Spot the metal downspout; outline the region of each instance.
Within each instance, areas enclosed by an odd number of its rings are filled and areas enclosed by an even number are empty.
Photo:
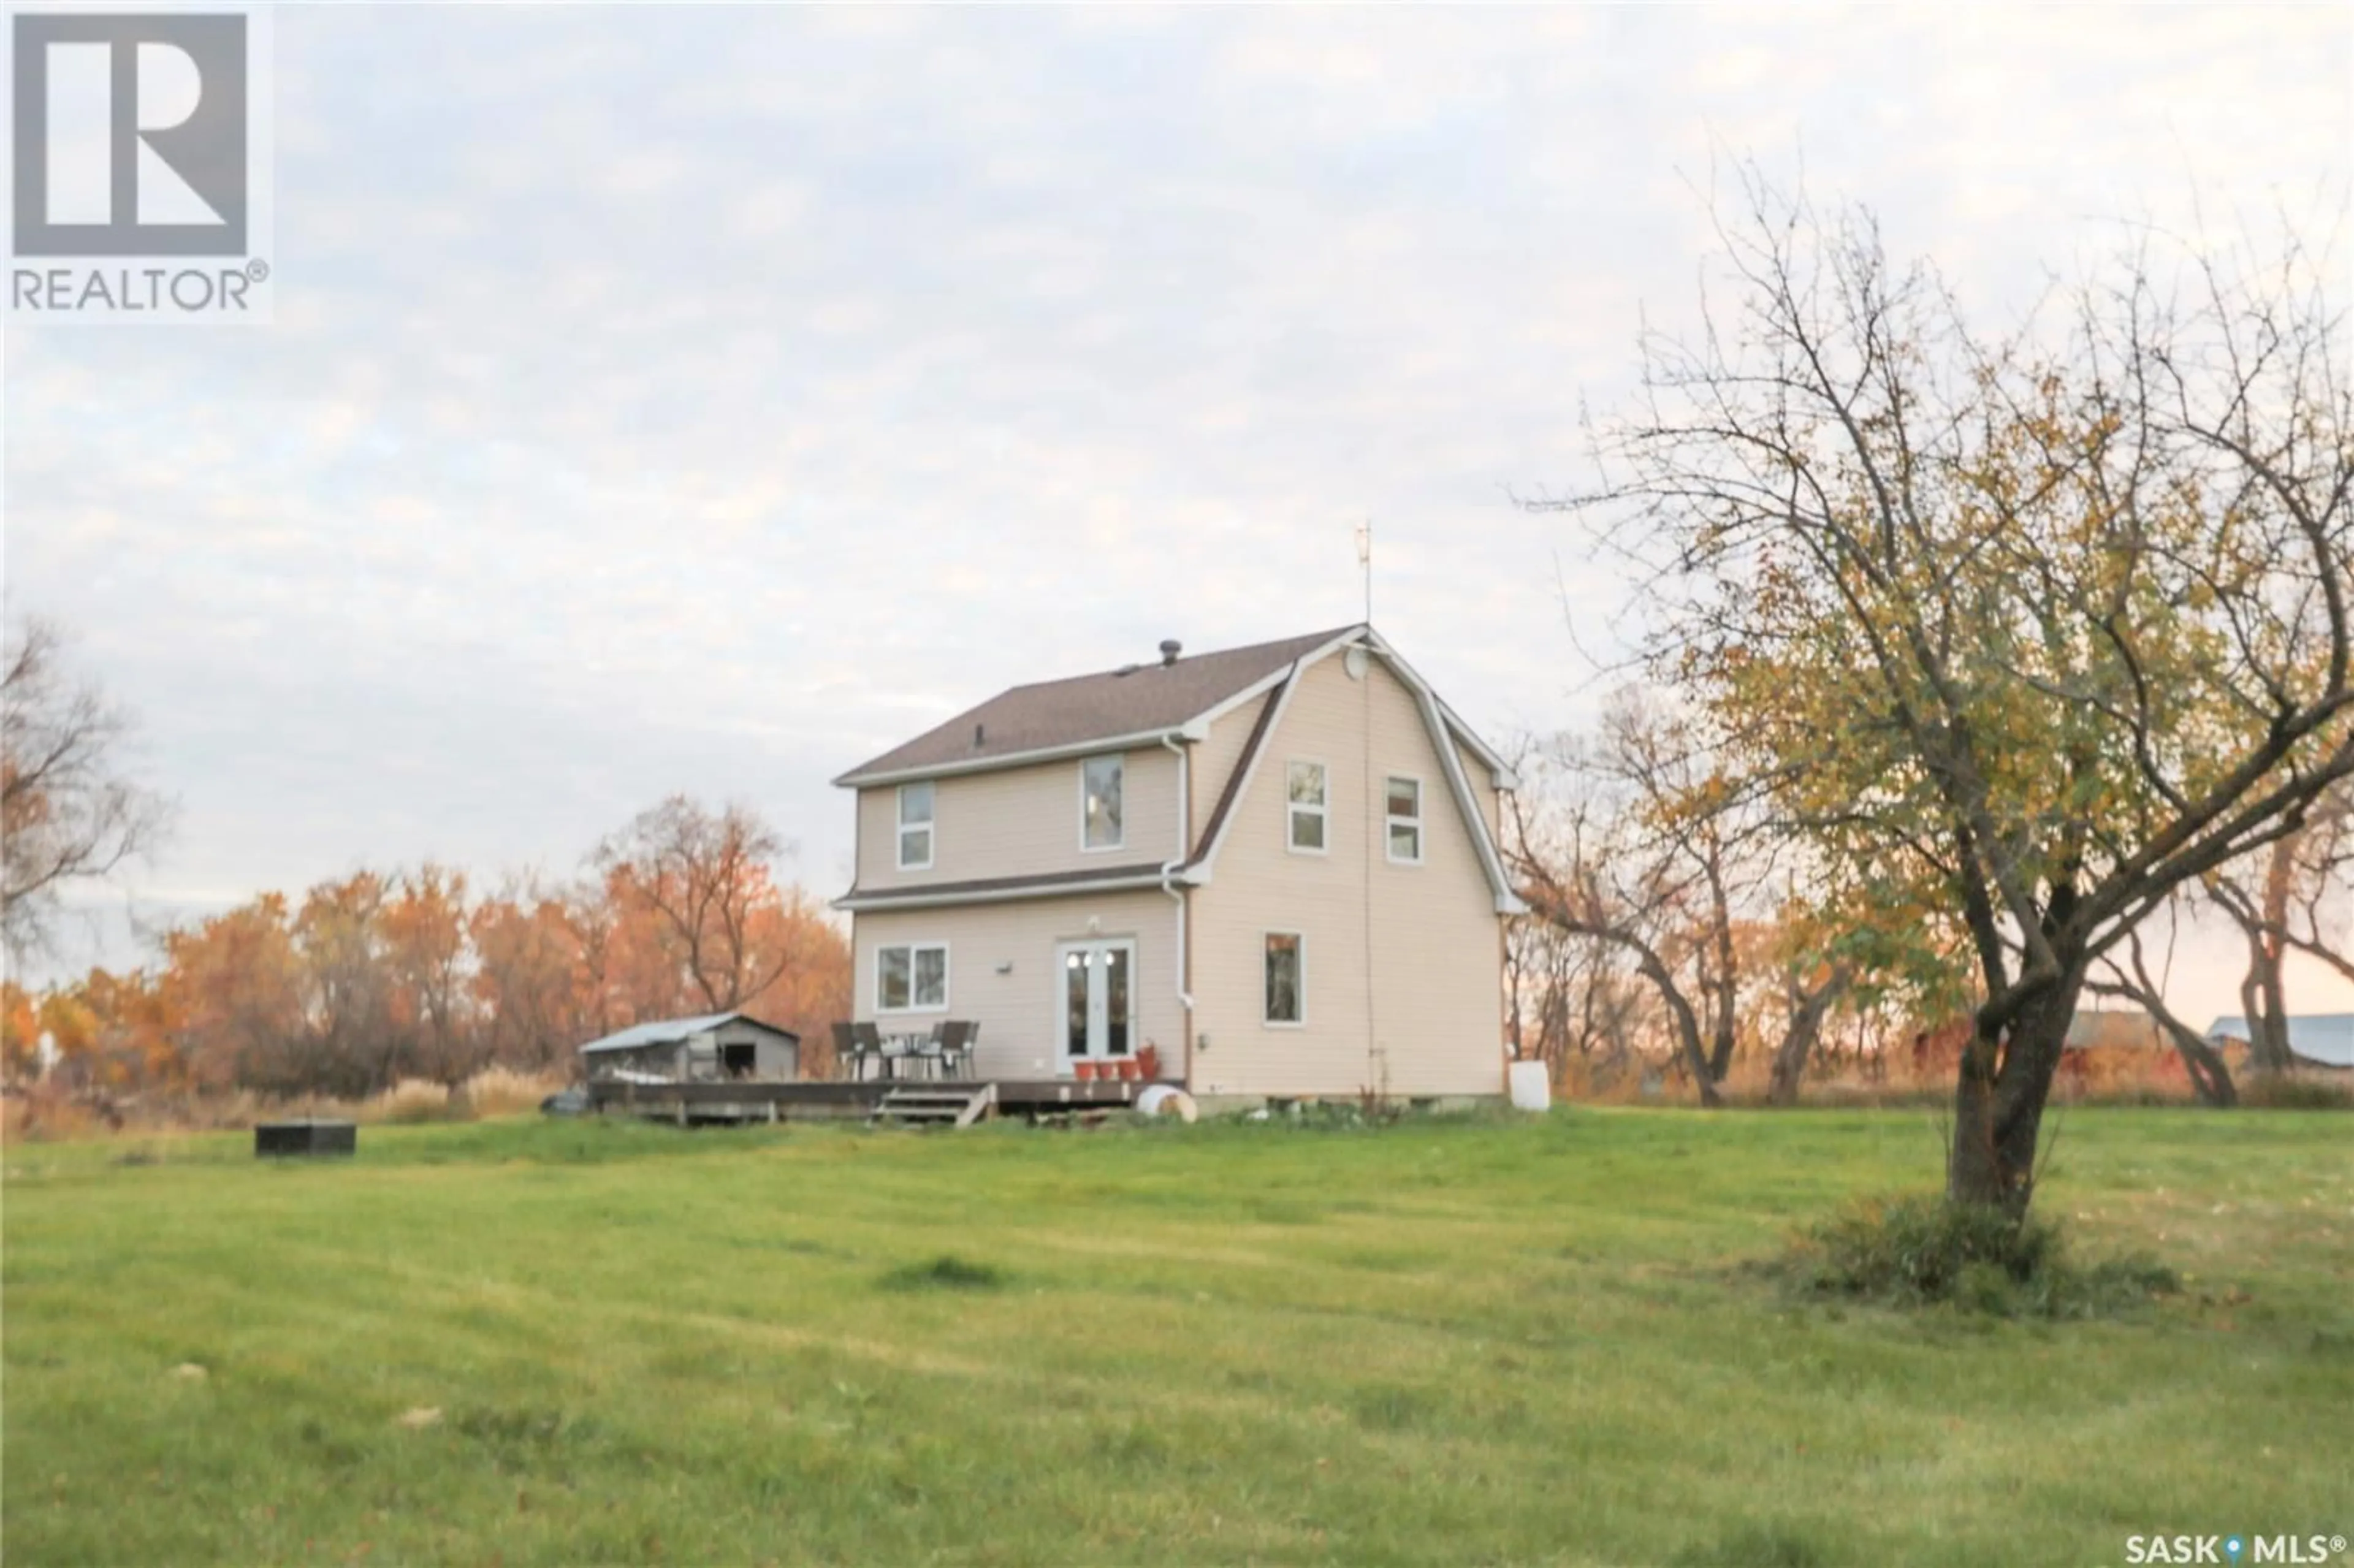
[[[1188,748],[1171,735],[1163,735],[1161,744],[1176,754],[1178,769],[1176,855],[1161,866],[1161,888],[1174,902],[1176,936],[1174,957],[1175,991],[1182,1010],[1183,1038],[1181,1043],[1183,1079],[1190,1086],[1194,1000],[1187,986],[1187,938],[1189,909],[1185,893],[1172,882],[1176,872],[1184,864],[1190,840],[1190,756]]]

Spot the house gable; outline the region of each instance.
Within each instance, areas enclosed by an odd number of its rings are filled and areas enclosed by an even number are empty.
[[[1429,748],[1430,777],[1425,779],[1426,797],[1442,793],[1460,815],[1500,915],[1522,910],[1504,868],[1497,838],[1501,827],[1498,792],[1514,781],[1502,761],[1453,716],[1424,681],[1368,627],[1311,651],[1278,677],[1254,710],[1250,728],[1241,732],[1236,757],[1219,786],[1218,803],[1203,827],[1185,868],[1188,881],[1211,881],[1235,818],[1235,808],[1261,777],[1270,748],[1280,745],[1287,711],[1314,673],[1337,669],[1345,677],[1352,649],[1363,645],[1369,660],[1364,678],[1391,680],[1414,705]],[[1212,726],[1214,739],[1237,724],[1232,711]],[[1277,792],[1284,789],[1280,765],[1273,772]]]
[[[1419,1095],[1491,1095],[1500,1091],[1502,1020],[1500,906],[1484,855],[1493,850],[1490,819],[1476,797],[1467,810],[1451,778],[1461,775],[1464,793],[1489,783],[1488,769],[1467,770],[1455,736],[1400,671],[1375,653],[1352,675],[1344,656],[1322,659],[1298,672],[1257,731],[1247,776],[1217,825],[1209,875],[1195,867],[1191,966],[1198,1048],[1192,1065],[1197,1093],[1246,1096],[1352,1093],[1362,1087]],[[1320,850],[1294,849],[1288,774],[1295,763],[1324,769]],[[1418,853],[1394,857],[1388,842],[1390,779],[1412,779],[1419,787]],[[1269,938],[1295,955],[1300,1017],[1269,1020],[1267,1005]]]

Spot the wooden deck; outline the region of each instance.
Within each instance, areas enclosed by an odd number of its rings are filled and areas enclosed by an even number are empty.
[[[1150,1084],[1141,1081],[999,1080],[912,1080],[792,1082],[731,1081],[662,1084],[592,1081],[586,1086],[594,1110],[679,1121],[756,1121],[872,1117],[891,1090],[910,1088],[971,1095],[994,1083],[997,1114],[1027,1116],[1116,1109],[1130,1105]]]

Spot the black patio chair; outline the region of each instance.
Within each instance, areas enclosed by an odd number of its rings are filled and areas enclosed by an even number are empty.
[[[837,1021],[831,1023],[831,1028],[837,1072],[855,1081],[860,1077],[861,1054],[857,1044],[854,1023]]]
[[[864,1078],[864,1066],[870,1061],[875,1065],[877,1077],[884,1075],[885,1070],[884,1044],[878,1027],[873,1022],[860,1022],[852,1025],[854,1046],[861,1067],[859,1077]]]
[[[978,1034],[978,1023],[970,1021],[951,1020],[944,1022],[938,1026],[935,1033],[942,1075],[952,1080],[963,1080],[970,1076],[974,1044]]]

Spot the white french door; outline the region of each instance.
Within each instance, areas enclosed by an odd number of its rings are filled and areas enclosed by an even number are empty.
[[[1070,941],[1057,947],[1058,1001],[1056,1025],[1058,1074],[1068,1075],[1077,1061],[1126,1057],[1135,1051],[1133,1004],[1136,944],[1131,939]]]

